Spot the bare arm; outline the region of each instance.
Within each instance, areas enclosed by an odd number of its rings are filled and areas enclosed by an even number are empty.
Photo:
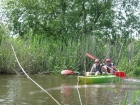
[[[91,70],[89,71],[92,72],[94,65],[93,63]]]

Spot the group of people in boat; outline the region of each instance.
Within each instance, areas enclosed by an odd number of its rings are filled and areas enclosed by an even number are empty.
[[[89,73],[91,76],[91,74],[94,75],[106,74],[110,73],[113,74],[117,71],[120,71],[113,65],[115,64],[111,63],[111,61],[108,57],[105,61],[105,64],[103,64],[101,63],[99,58],[97,58],[96,57],[95,62],[92,67]]]

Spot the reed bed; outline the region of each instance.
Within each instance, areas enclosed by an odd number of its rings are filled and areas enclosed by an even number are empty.
[[[12,44],[19,60],[26,71],[28,73],[34,74],[35,73],[52,73],[56,74],[61,72],[60,71],[65,69],[69,69],[82,72],[83,71],[89,71],[89,70],[94,62],[92,59],[86,57],[86,52],[87,52],[96,57],[102,59],[100,60],[104,63],[106,58],[110,57],[120,71],[125,71],[128,75],[133,76],[133,75],[137,76],[140,75],[140,70],[139,65],[140,67],[140,61],[139,44],[140,44],[139,40],[134,41],[130,43],[125,44],[119,40],[115,41],[112,45],[111,40],[100,39],[95,37],[89,36],[84,37],[80,39],[74,40],[66,38],[65,43],[60,39],[56,40],[52,38],[45,38],[41,36],[37,35],[32,37],[32,33],[30,33],[23,38],[18,37],[18,38],[9,37],[5,35],[2,35],[2,37],[0,49],[0,72],[3,73],[15,73],[15,71],[22,73],[22,72],[18,66],[17,62],[15,60],[14,56],[12,52],[11,45]]]

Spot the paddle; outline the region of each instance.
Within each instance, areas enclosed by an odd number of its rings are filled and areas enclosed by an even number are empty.
[[[115,75],[118,77],[125,78],[126,76],[125,72],[121,71],[117,71],[116,73],[115,71]],[[87,56],[92,59],[95,60],[96,58],[88,53],[86,53],[86,57]],[[107,67],[108,67],[108,66],[107,65]],[[110,68],[110,67],[109,66],[109,68]],[[111,67],[111,69],[112,69],[112,68]]]

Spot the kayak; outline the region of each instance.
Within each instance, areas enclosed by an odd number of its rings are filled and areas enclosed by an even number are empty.
[[[92,84],[105,83],[116,82],[118,82],[122,79],[114,75],[100,75],[96,76],[94,75],[90,75],[88,76],[77,76],[78,82],[81,84]]]
[[[62,69],[61,74],[65,75],[69,75],[74,74],[74,71],[70,70],[63,70]]]
[[[62,70],[61,73],[63,75],[71,75],[75,74],[78,75],[80,73],[78,71],[66,70]]]

